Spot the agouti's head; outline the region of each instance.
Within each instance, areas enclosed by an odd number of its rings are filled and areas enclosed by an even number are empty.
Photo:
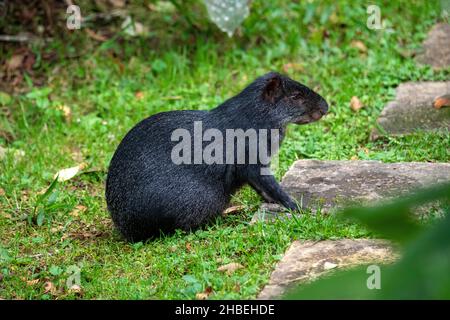
[[[288,77],[275,72],[271,72],[257,79],[262,89],[262,94],[261,98],[271,114],[276,115],[282,122],[286,123],[307,124],[318,120],[328,112],[328,105],[324,98],[306,86]]]

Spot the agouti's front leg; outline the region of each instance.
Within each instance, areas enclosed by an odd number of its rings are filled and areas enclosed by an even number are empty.
[[[266,201],[271,202],[276,202],[291,210],[296,210],[298,209],[296,204],[290,197],[281,187],[275,179],[273,175],[261,175],[259,167],[257,170],[251,170],[247,176],[248,182]]]

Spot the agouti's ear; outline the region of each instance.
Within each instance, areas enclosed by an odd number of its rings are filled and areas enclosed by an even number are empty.
[[[275,74],[276,75],[273,75],[268,79],[263,91],[263,96],[264,100],[265,100],[272,103],[274,102],[276,97],[280,95],[281,89],[281,79],[279,75]]]

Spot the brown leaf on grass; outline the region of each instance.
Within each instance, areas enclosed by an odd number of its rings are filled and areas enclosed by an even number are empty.
[[[81,149],[77,147],[72,147],[70,150],[71,154],[71,158],[77,163],[82,163],[83,161],[83,155]]]
[[[358,40],[353,40],[350,45],[352,48],[356,48],[357,49],[362,53],[366,53],[368,50],[366,46],[362,41]]]
[[[196,294],[196,299],[199,300],[204,300],[208,299],[208,298],[213,292],[213,290],[211,286],[208,286],[203,292],[199,293]]]
[[[241,264],[233,262],[234,263],[231,263],[221,266],[216,270],[220,272],[225,272],[229,275],[239,269],[245,268],[241,265]]]
[[[25,57],[25,54],[21,53],[17,53],[19,54],[13,54],[10,59],[7,60],[5,64],[7,70],[12,71],[20,68]]]
[[[142,100],[144,97],[145,96],[143,92],[139,91],[135,93],[135,96],[137,100]]]
[[[287,73],[292,70],[293,71],[304,71],[304,66],[302,64],[296,63],[286,63],[288,64],[283,65],[283,70],[286,74]]]
[[[10,143],[14,141],[15,139],[15,138],[14,134],[8,131],[0,129],[0,138],[2,138],[7,142],[5,143]],[[6,118],[9,118],[8,114],[7,116],[6,114]]]
[[[82,289],[79,285],[75,284],[73,285],[69,288],[69,292],[78,294],[82,294]]]
[[[59,226],[55,227],[52,227],[50,230],[51,233],[55,233],[59,232],[64,229],[64,226]]]
[[[86,211],[87,207],[82,205],[78,205],[68,214],[74,217],[78,217],[79,215],[79,213],[81,213],[85,211]]]
[[[113,5],[113,6],[117,8],[121,8],[125,7],[125,4],[126,0],[109,0],[109,3]]]
[[[450,94],[446,94],[435,98],[433,102],[433,107],[436,109],[440,109],[443,107],[450,107]]]
[[[222,215],[225,216],[243,211],[245,208],[245,206],[243,205],[239,205],[237,206],[233,206],[228,208],[223,211]]]
[[[103,42],[107,41],[109,39],[103,35],[99,34],[88,28],[85,29],[87,35],[91,38],[98,41]]]
[[[61,105],[56,108],[61,111],[62,111],[64,118],[67,123],[70,123],[72,119],[72,113],[71,108],[65,105]]]
[[[191,243],[187,242],[185,245],[186,250],[189,252],[191,251],[192,247],[191,248]]]
[[[30,280],[26,281],[26,284],[29,286],[33,286],[37,284],[38,282],[39,284],[40,279],[33,279],[35,280]]]
[[[44,288],[44,293],[49,293],[54,294],[56,292],[56,288],[52,282],[51,281],[47,281],[46,283],[45,281]]]
[[[21,161],[25,155],[25,153],[23,150],[19,149],[8,148],[4,148],[0,146],[0,160],[3,160],[6,156],[8,154],[12,154],[13,156],[14,161],[17,162]]]
[[[5,196],[5,194],[6,194],[4,189],[2,188],[0,188],[0,196]]]
[[[351,109],[356,112],[358,112],[362,107],[363,109],[363,105],[362,103],[357,96],[353,96],[351,99],[350,104]]]
[[[4,277],[2,273],[0,273],[0,281],[1,283]]]
[[[30,51],[25,57],[22,63],[22,67],[25,68],[23,69],[29,72],[31,71],[33,66],[36,61],[35,55]]]

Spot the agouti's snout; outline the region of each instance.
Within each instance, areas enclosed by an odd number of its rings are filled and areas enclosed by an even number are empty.
[[[316,121],[322,118],[328,111],[328,104],[325,100],[321,100],[319,104],[318,109],[311,114],[311,117]]]

